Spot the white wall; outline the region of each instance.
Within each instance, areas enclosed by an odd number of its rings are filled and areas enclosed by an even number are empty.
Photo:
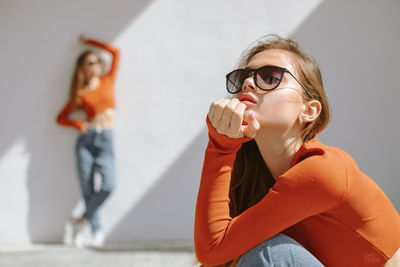
[[[57,126],[53,120],[66,100],[69,82],[75,58],[84,49],[77,44],[77,36],[81,33],[114,43],[123,52],[116,86],[118,107],[115,131],[115,144],[117,164],[117,188],[105,205],[101,213],[108,241],[192,239],[194,209],[206,139],[205,118],[210,101],[226,95],[224,75],[233,68],[241,51],[260,36],[273,32],[299,40],[321,65],[327,93],[333,107],[333,121],[320,138],[324,142],[342,147],[355,157],[361,168],[380,185],[399,209],[400,199],[396,192],[399,182],[396,176],[399,171],[396,137],[400,136],[398,122],[400,93],[397,85],[400,37],[398,32],[400,21],[397,15],[400,4],[395,0],[373,1],[339,1],[329,0],[297,1],[293,0],[275,1],[256,0],[246,1],[123,0],[111,1],[0,1],[0,31],[2,40],[0,55],[1,120],[0,157],[0,210],[2,217],[0,224],[0,243],[59,242],[63,239],[64,224],[73,209],[77,209],[80,197],[74,164],[73,147],[76,137],[75,131]]]

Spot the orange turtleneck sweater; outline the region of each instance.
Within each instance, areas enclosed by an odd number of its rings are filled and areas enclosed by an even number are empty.
[[[112,54],[113,58],[110,71],[106,74],[100,77],[100,83],[97,89],[88,92],[81,96],[80,95],[81,106],[87,117],[90,121],[96,114],[100,113],[108,108],[115,108],[114,89],[114,83],[120,56],[119,50],[109,44],[107,44],[91,39],[87,39],[86,43],[106,50]],[[69,100],[59,114],[57,118],[57,123],[66,126],[80,129],[85,122],[81,120],[71,120],[69,117],[70,114],[76,107],[73,102]]]
[[[196,209],[194,234],[196,255],[200,262],[207,265],[222,264],[240,256],[264,241],[281,232],[291,237],[301,244],[326,266],[382,266],[390,259],[400,246],[400,216],[390,201],[374,181],[361,171],[352,157],[342,150],[322,144],[315,138],[303,144],[296,154],[289,170],[280,176],[264,198],[258,203],[245,211],[237,217],[231,218],[229,214],[229,189],[232,169],[236,154],[242,144],[250,139],[233,139],[220,134],[216,131],[207,119],[209,131],[209,142],[206,150]]]

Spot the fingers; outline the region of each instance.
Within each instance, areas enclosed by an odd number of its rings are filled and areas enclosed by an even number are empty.
[[[260,125],[256,118],[255,113],[252,111],[245,113],[244,118],[244,119],[248,124],[241,127],[242,129],[242,131],[245,137],[254,138],[256,134],[260,128]]]
[[[86,42],[86,38],[85,35],[81,34],[81,36],[80,34],[78,38],[79,42],[84,43]]]
[[[88,126],[87,123],[84,123],[80,128],[79,130],[81,134],[86,134],[88,130]]]
[[[244,135],[241,128],[243,120],[243,116],[245,112],[246,108],[246,105],[241,103],[240,103],[236,106],[235,110],[232,114],[230,126],[227,132],[228,133],[227,135],[231,137],[243,137]]]
[[[216,123],[220,121],[223,113],[223,110],[226,105],[229,101],[229,99],[220,99],[216,101],[215,101],[211,104],[208,116],[214,127],[216,127],[216,125],[214,125],[214,121]]]
[[[246,106],[236,99],[221,99],[216,101],[211,104],[209,112],[208,117],[211,123],[217,131],[221,134],[234,138],[238,138],[243,137],[241,127]]]
[[[235,131],[230,128],[231,127],[231,123],[232,117],[235,112],[237,107],[240,102],[236,99],[233,99],[229,101],[224,108],[221,119],[219,125],[219,129],[216,129],[222,131],[219,133],[222,133],[229,136],[228,134],[233,131]]]

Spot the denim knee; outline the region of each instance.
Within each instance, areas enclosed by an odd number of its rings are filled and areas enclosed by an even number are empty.
[[[296,266],[319,267],[323,266],[313,255],[293,239],[283,234],[279,234],[275,236],[257,246],[246,253],[242,256],[237,267],[257,267],[261,266],[266,267],[272,267],[277,266],[281,267],[288,266]]]
[[[101,180],[101,184],[100,191],[108,192],[110,193],[114,190],[115,186],[115,178],[113,173],[111,172],[105,172],[102,170],[98,171],[99,176],[100,174]]]

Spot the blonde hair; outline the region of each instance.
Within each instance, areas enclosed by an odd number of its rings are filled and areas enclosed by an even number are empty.
[[[99,55],[95,52],[91,50],[86,50],[80,54],[76,61],[74,71],[72,76],[69,94],[69,98],[76,106],[77,104],[77,95],[79,88],[81,88],[86,85],[87,81],[85,76],[83,72],[83,66],[86,60],[87,56],[92,55],[96,55],[102,66],[104,72],[104,63]]]

